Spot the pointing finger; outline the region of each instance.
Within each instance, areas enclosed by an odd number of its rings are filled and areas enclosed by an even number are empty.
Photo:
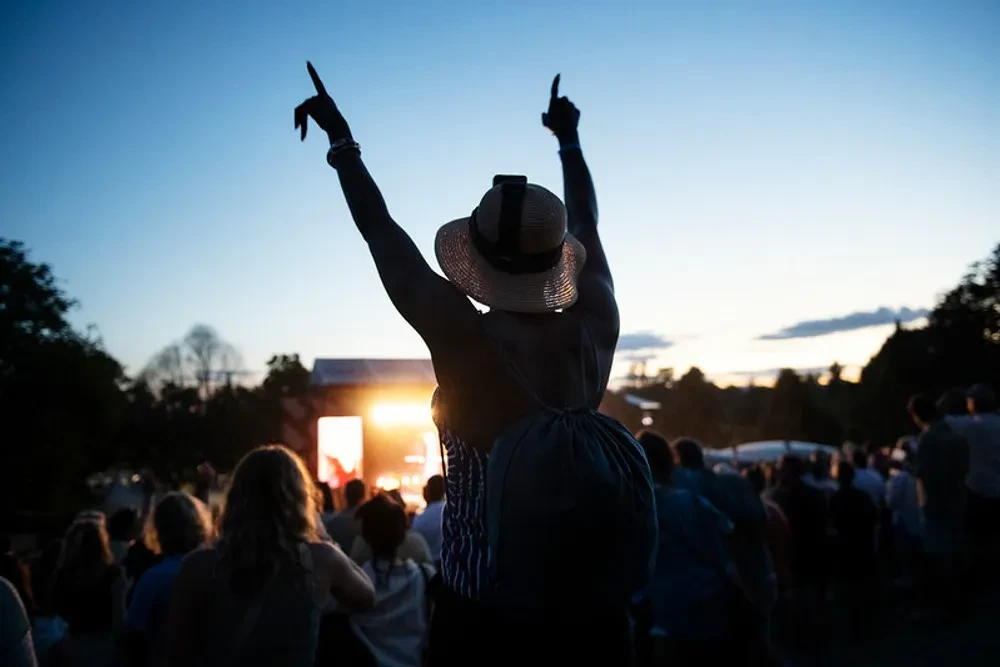
[[[551,88],[551,97],[553,101],[558,97],[558,92],[561,74],[557,74],[554,78]]]
[[[324,86],[311,62],[307,61],[307,69],[317,92],[321,96],[329,96]]]

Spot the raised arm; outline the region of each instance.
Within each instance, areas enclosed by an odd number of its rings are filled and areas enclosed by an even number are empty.
[[[617,320],[617,308],[614,297],[613,279],[597,228],[598,212],[595,190],[589,169],[583,156],[578,129],[580,112],[568,98],[559,96],[558,91],[560,76],[556,75],[552,85],[548,111],[542,114],[543,125],[549,128],[559,141],[564,181],[564,197],[567,210],[569,231],[582,243],[587,252],[587,260],[578,283],[580,292],[578,306],[598,316]]]
[[[337,170],[341,186],[356,226],[368,244],[382,283],[393,304],[406,321],[430,344],[462,330],[465,324],[474,321],[475,310],[465,297],[449,283],[432,270],[410,237],[392,218],[380,191],[361,159],[360,147],[354,140],[347,123],[326,91],[314,68],[308,63],[308,70],[318,93],[295,109],[295,127],[301,129],[302,140],[306,137],[308,117],[312,117],[331,139],[327,162]]]

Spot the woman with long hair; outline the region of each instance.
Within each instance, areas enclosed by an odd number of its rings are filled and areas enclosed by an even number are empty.
[[[521,176],[498,176],[470,214],[441,226],[434,247],[444,278],[431,269],[414,242],[391,216],[347,123],[311,64],[306,65],[317,93],[295,109],[295,125],[304,141],[310,118],[328,135],[327,163],[335,169],[354,222],[367,244],[390,301],[428,345],[438,384],[435,417],[447,456],[446,501],[442,518],[442,573],[445,586],[435,610],[430,639],[431,663],[437,665],[517,662],[530,645],[534,658],[571,662],[591,659],[596,652],[621,665],[632,659],[627,600],[646,583],[654,562],[656,526],[652,481],[642,450],[622,424],[596,412],[608,383],[619,332],[619,317],[610,268],[598,233],[595,189],[580,147],[578,108],[558,92],[559,76],[554,79],[542,124],[558,138],[565,190],[565,204],[552,191]],[[471,300],[490,308],[482,315]]]
[[[174,586],[167,633],[169,664],[181,666],[200,664],[281,665],[304,667],[313,663],[321,612],[335,600],[352,609],[366,609],[373,603],[373,587],[367,576],[331,543],[320,541],[317,534],[317,492],[300,458],[283,446],[267,446],[255,449],[241,460],[234,471],[221,517],[219,537],[216,546],[192,552],[183,561]]]
[[[172,492],[163,496],[156,504],[145,537],[149,550],[163,557],[160,562],[146,571],[135,585],[125,618],[126,644],[130,665],[164,665],[166,657],[165,627],[173,586],[181,567],[182,559],[190,552],[209,543],[213,537],[213,529],[208,508],[197,498],[182,492]]]
[[[122,569],[114,562],[104,517],[87,516],[77,519],[68,529],[52,592],[54,611],[67,622],[69,637],[52,647],[52,665],[97,664],[109,657],[113,648],[112,633],[121,627],[124,614],[126,583]]]

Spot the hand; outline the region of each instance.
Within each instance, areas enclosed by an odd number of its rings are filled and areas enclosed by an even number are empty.
[[[308,118],[312,117],[316,124],[327,133],[331,143],[341,139],[353,139],[348,124],[327,92],[311,62],[307,62],[307,68],[316,90],[318,94],[307,99],[295,109],[295,129],[301,129],[301,141],[306,139]]]
[[[542,114],[542,122],[545,127],[549,128],[558,139],[562,142],[569,140],[573,140],[576,136],[580,113],[573,103],[569,101],[567,97],[559,97],[558,91],[561,75],[557,74],[553,80],[548,110]]]

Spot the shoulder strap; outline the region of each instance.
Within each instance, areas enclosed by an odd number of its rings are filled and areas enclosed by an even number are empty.
[[[581,380],[584,384],[583,395],[583,405],[588,408],[596,408],[594,404],[599,397],[600,393],[599,389],[602,377],[599,360],[593,338],[585,318],[579,318],[581,340],[580,347]],[[517,366],[509,357],[503,348],[502,344],[491,335],[486,325],[486,318],[481,318],[485,335],[493,345],[499,357],[515,382],[537,405],[543,408],[549,407],[540,397]],[[588,354],[591,358],[593,374],[593,386],[589,386],[587,368],[587,362]]]
[[[484,334],[496,350],[498,356],[508,371],[511,377],[515,382],[539,407],[544,408],[548,407],[533,388],[516,365],[512,361],[500,342],[491,334],[487,326],[487,321],[485,317],[481,317]]]

